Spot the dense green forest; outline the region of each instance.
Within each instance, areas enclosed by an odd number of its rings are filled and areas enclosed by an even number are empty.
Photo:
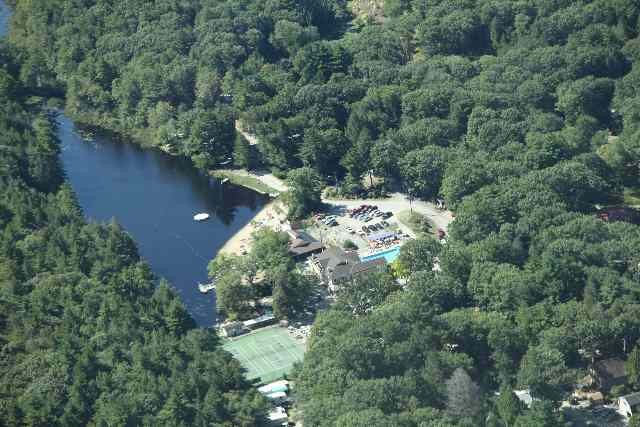
[[[594,215],[595,206],[613,203],[626,187],[638,186],[640,151],[639,3],[629,0],[386,0],[371,14],[353,15],[351,7],[368,3],[339,0],[116,1],[18,0],[11,35],[20,59],[13,80],[41,91],[65,89],[67,110],[75,117],[191,157],[199,167],[212,168],[230,156],[242,167],[256,160],[278,172],[309,166],[324,179],[338,179],[345,195],[362,191],[362,178],[371,170],[389,186],[398,186],[424,199],[442,195],[456,215],[446,246],[423,240],[402,249],[403,271],[409,271],[406,289],[394,292],[365,313],[353,313],[348,298],[358,299],[357,288],[316,321],[304,363],[295,376],[304,426],[418,426],[427,425],[556,426],[564,422],[556,408],[596,357],[626,356],[640,338],[640,228],[625,222],[604,222]],[[71,198],[64,186],[59,190],[40,163],[55,159],[55,147],[36,148],[32,143],[11,172],[24,175],[22,188],[3,192],[9,224],[3,233],[36,227],[26,238],[2,239],[9,277],[21,274],[11,298],[27,301],[41,279],[54,288],[55,276],[35,275],[43,271],[65,271],[65,260],[81,272],[72,289],[87,289],[87,283],[104,283],[113,298],[124,299],[123,271],[149,274],[134,261],[113,266],[118,257],[100,254],[131,244],[119,231],[82,224],[62,202],[43,202]],[[91,309],[80,313],[92,327],[75,322],[45,323],[61,309],[34,320],[36,309],[2,311],[24,315],[4,321],[18,329],[44,324],[56,331],[107,329],[107,335],[143,337],[151,322],[163,323],[165,305],[152,302],[168,292],[142,286],[141,306],[121,314],[128,321],[110,330]],[[133,405],[125,389],[114,399],[101,398],[103,379],[92,381],[66,373],[91,389],[97,413],[121,414],[110,405]],[[257,160],[248,155],[247,143],[234,133],[236,118],[261,139]],[[115,374],[113,358],[132,357],[113,337],[98,360]],[[80,239],[88,232],[100,249],[56,249],[68,239]],[[523,409],[509,390],[528,387],[536,400],[531,409]],[[13,414],[27,413],[30,402],[5,396]],[[29,339],[20,354],[43,354]],[[68,340],[53,353],[68,363]],[[44,328],[33,333],[51,340],[59,338]],[[241,410],[216,394],[218,406]],[[44,132],[42,118],[33,122],[33,133]],[[108,308],[120,312],[131,303],[120,302]],[[639,388],[633,380],[617,392]],[[86,230],[64,234],[65,226]],[[138,372],[132,362],[122,374]],[[74,345],[92,350],[86,339]],[[183,341],[204,333],[189,331]],[[57,411],[76,407],[64,401]],[[43,236],[52,226],[59,234]],[[25,388],[23,378],[10,378]]]
[[[60,163],[55,117],[23,98],[31,91],[20,84],[19,68],[10,46],[0,40],[0,426],[131,426],[135,425],[164,426],[254,426],[267,410],[263,399],[245,380],[239,364],[221,349],[215,331],[197,328],[182,304],[166,283],[157,284],[147,264],[140,260],[134,241],[115,223],[103,225],[86,223],[70,186],[65,182]]]

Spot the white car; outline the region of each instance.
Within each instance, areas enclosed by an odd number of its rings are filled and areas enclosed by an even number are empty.
[[[345,230],[351,234],[354,234],[355,232],[353,228],[349,226],[345,227]]]
[[[335,215],[331,215],[332,216],[325,217],[322,221],[324,224],[328,224],[334,222],[336,220],[336,216]]]

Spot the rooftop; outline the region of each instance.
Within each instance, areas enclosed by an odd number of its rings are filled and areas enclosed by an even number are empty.
[[[356,252],[347,252],[338,247],[332,247],[334,246],[325,248],[325,250],[315,256],[315,260],[320,266],[322,270],[334,270],[338,265],[351,264],[359,263],[359,258]]]
[[[294,257],[297,256],[305,255],[320,251],[324,248],[324,245],[306,233],[299,231],[295,230],[290,232],[289,235],[291,236],[292,240],[289,246],[289,251]]]
[[[613,379],[622,378],[626,376],[625,366],[624,361],[618,358],[612,358],[599,361],[594,365],[594,369],[598,375],[602,376],[606,376]]]
[[[640,392],[636,392],[631,394],[620,397],[620,399],[625,399],[631,408],[640,404]]]
[[[337,280],[348,279],[356,275],[380,269],[386,265],[386,261],[382,258],[361,262],[337,265],[334,270],[330,272],[331,278],[333,281]]]

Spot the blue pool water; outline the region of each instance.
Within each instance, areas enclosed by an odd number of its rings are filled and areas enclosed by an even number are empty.
[[[391,263],[396,260],[399,255],[400,251],[400,246],[396,246],[392,248],[381,252],[380,252],[364,257],[360,260],[364,261],[368,261],[383,258],[388,262],[386,263]]]

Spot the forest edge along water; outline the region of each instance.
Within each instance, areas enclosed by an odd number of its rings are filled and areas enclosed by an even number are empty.
[[[134,144],[119,141],[116,137],[93,130],[90,138],[74,124],[70,118],[60,112],[58,117],[61,158],[67,178],[74,190],[86,217],[93,221],[117,221],[134,239],[142,256],[150,265],[156,275],[167,280],[176,290],[195,321],[202,327],[214,326],[216,320],[215,293],[201,294],[197,283],[207,283],[207,264],[227,241],[253,219],[269,198],[252,191],[229,183],[221,184],[220,180],[198,171],[188,159],[171,156],[156,149],[146,149]],[[10,11],[6,4],[0,0],[0,37],[6,34]],[[204,212],[210,214],[208,221],[198,222],[193,220],[193,215]]]
[[[198,288],[198,283],[207,283],[207,264],[227,241],[255,217],[268,198],[245,188],[226,183],[200,172],[186,159],[172,156],[158,150],[142,148],[135,144],[119,142],[112,137],[96,132],[89,140],[83,139],[71,119],[61,114],[58,118],[64,168],[86,216],[91,220],[108,221],[114,218],[132,235],[142,255],[150,264],[156,274],[168,280],[177,291],[197,323],[202,326],[212,326],[216,320],[214,293],[203,295]],[[209,213],[208,221],[194,221],[193,217],[198,213]]]

